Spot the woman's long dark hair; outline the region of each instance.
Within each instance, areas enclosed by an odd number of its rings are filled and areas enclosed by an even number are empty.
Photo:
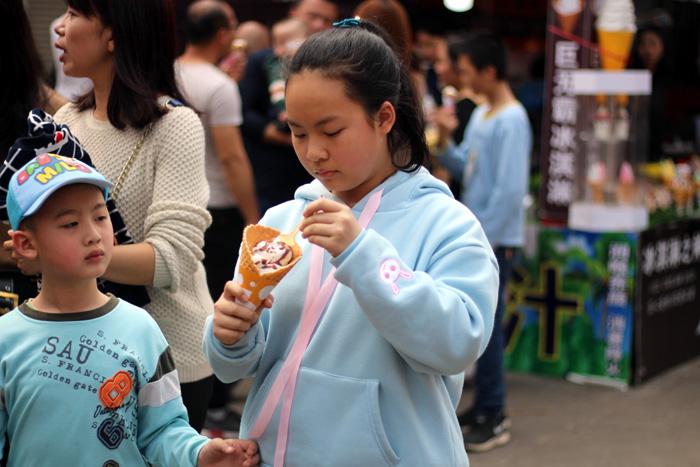
[[[28,18],[24,9],[22,0],[1,0],[0,5],[0,43],[4,44],[0,51],[0,122],[0,156],[4,159],[7,151],[17,138],[24,135],[27,130],[26,120],[29,112],[32,108],[44,106],[46,98],[42,86],[43,73],[41,63],[32,34]]]
[[[297,51],[288,67],[288,78],[305,70],[318,71],[328,78],[342,80],[345,84],[346,92],[349,97],[363,106],[368,115],[375,115],[385,101],[391,102],[396,112],[396,121],[388,137],[389,150],[395,167],[408,172],[416,171],[421,165],[428,165],[429,155],[425,138],[423,116],[414,87],[406,69],[392,50],[391,41],[383,30],[370,22],[360,21],[351,27],[337,27],[312,35]]]
[[[176,85],[174,66],[176,55],[176,26],[174,6],[172,0],[67,0],[68,6],[89,17],[96,17],[107,27],[111,27],[114,46],[115,74],[108,103],[107,113],[111,124],[116,128],[123,129],[128,126],[140,129],[159,119],[167,111],[156,102],[159,96],[166,95],[185,102]],[[81,111],[94,108],[95,104],[94,92],[90,91],[76,102]]]

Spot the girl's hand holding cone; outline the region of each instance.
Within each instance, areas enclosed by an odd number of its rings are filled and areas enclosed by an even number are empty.
[[[247,302],[246,294],[239,284],[228,281],[221,296],[215,304],[215,310],[213,320],[213,334],[224,346],[231,346],[238,342],[248,330],[256,324],[263,309],[272,307],[273,299],[271,295],[264,299],[257,309],[252,310],[236,302]]]

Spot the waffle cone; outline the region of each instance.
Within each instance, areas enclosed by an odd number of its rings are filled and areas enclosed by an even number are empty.
[[[600,56],[603,69],[608,70],[624,70],[627,64],[634,35],[633,31],[624,30],[613,31],[597,29],[600,49],[601,51]]]
[[[580,12],[566,15],[564,14],[556,13],[558,23],[565,32],[569,33],[573,33],[573,32],[577,25],[581,14]]]
[[[625,204],[635,204],[638,198],[638,192],[637,187],[635,183],[620,183],[617,188],[617,192],[618,202]]]
[[[253,309],[257,308],[273,289],[301,258],[301,248],[296,244],[291,245],[294,257],[289,264],[276,270],[262,274],[253,262],[252,251],[256,244],[264,240],[272,240],[280,235],[280,231],[269,227],[258,225],[248,225],[243,232],[243,241],[240,256],[239,267],[236,280],[241,283],[242,288],[249,294],[248,301],[245,305]]]
[[[587,184],[590,190],[591,196],[592,201],[597,204],[601,204],[605,202],[604,184],[597,182],[592,182],[588,181]]]

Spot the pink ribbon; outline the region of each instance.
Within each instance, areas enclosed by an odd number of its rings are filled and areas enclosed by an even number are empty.
[[[291,349],[274,382],[252,428],[249,433],[249,439],[259,439],[267,428],[273,416],[280,399],[284,396],[280,415],[274,460],[274,467],[283,467],[288,439],[288,432],[292,406],[299,371],[304,354],[327,305],[337,285],[334,275],[335,268],[331,269],[322,286],[321,281],[323,266],[324,249],[314,244],[312,247],[307,290],[299,330]],[[363,229],[367,227],[381,203],[382,189],[372,195],[367,202],[358,220]]]

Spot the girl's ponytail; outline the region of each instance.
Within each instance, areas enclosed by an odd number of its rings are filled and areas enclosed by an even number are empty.
[[[398,99],[395,106],[396,116],[396,123],[389,136],[389,147],[395,167],[408,172],[416,171],[422,166],[429,166],[429,152],[426,141],[423,115],[415,87],[405,67],[401,66],[399,83],[400,83]]]

